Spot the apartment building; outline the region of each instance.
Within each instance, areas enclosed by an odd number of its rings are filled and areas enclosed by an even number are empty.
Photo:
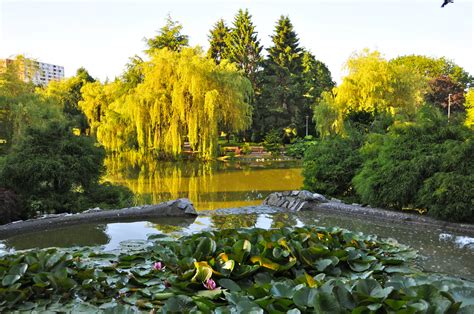
[[[34,60],[23,58],[14,60],[12,59],[0,59],[0,68],[5,68],[11,65],[16,64],[18,68],[18,72],[20,79],[26,82],[30,82],[30,81],[36,85],[47,85],[51,81],[58,81],[64,79],[64,67],[57,65],[41,62]]]

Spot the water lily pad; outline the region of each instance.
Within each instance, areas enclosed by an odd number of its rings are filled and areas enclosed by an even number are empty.
[[[224,278],[219,280],[218,281],[219,285],[226,289],[227,289],[232,292],[236,292],[241,291],[241,289],[239,285],[234,281],[230,279]]]

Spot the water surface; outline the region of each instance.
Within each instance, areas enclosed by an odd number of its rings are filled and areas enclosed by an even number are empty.
[[[147,158],[136,160],[123,157],[119,158],[107,158],[106,163],[108,171],[106,179],[114,183],[126,186],[135,193],[137,205],[158,203],[172,199],[187,198],[191,200],[197,210],[210,210],[224,208],[257,205],[271,192],[299,189],[303,186],[303,179],[301,173],[301,162],[295,161],[250,162],[236,161],[230,162],[214,161],[205,163],[188,161],[184,162],[162,162]]]

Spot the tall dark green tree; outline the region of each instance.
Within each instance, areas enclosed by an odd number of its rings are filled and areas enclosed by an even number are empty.
[[[261,65],[262,58],[261,54],[262,50],[262,46],[259,41],[251,17],[247,9],[245,11],[240,9],[234,19],[233,26],[229,35],[227,38],[226,49],[223,57],[237,64],[238,67],[243,70],[248,79],[250,80],[255,91],[257,84],[257,73]]]
[[[216,22],[214,26],[210,31],[208,36],[210,45],[208,52],[208,57],[213,59],[218,65],[224,57],[225,51],[227,48],[227,37],[229,36],[230,28],[227,27],[224,20],[222,18]]]
[[[281,16],[276,25],[274,33],[271,37],[273,44],[268,50],[269,54],[264,63],[264,68],[261,78],[261,92],[254,114],[254,131],[256,139],[260,139],[265,133],[269,131],[269,127],[274,128],[282,132],[284,128],[297,129],[304,125],[304,120],[301,120],[303,105],[304,107],[304,95],[302,75],[302,50],[299,46],[299,40],[288,17]]]
[[[335,88],[335,83],[332,79],[331,73],[326,65],[322,62],[316,59],[314,55],[308,51],[304,51],[302,58],[302,75],[304,95],[304,105],[299,118],[300,121],[304,119],[306,123],[306,117],[308,117],[308,133],[315,136],[316,130],[316,126],[312,118],[313,116],[313,105],[318,104],[322,93],[331,91],[334,86]]]
[[[306,91],[305,97],[312,99],[312,103],[316,98],[320,97],[321,93],[325,91],[330,91],[335,86],[335,82],[333,81],[331,73],[327,66],[322,62],[316,59],[312,53],[308,51],[304,51],[302,58],[302,71],[304,78],[305,89]]]
[[[167,48],[174,51],[180,51],[182,47],[188,46],[188,36],[181,33],[183,27],[181,23],[172,19],[170,15],[168,15],[165,25],[160,29],[155,37],[147,39],[146,40],[149,48],[145,51],[149,54],[151,54],[153,50]]]
[[[269,60],[281,67],[288,69],[290,73],[299,73],[301,69],[302,50],[299,46],[299,40],[291,22],[288,16],[284,16],[282,15],[278,21],[273,35],[271,36],[273,45],[268,49],[269,55]]]

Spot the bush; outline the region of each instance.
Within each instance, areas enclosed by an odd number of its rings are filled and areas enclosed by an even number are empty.
[[[304,188],[313,191],[336,197],[339,197],[353,201],[355,196],[351,181],[362,162],[358,149],[361,146],[360,135],[354,133],[351,137],[333,136],[318,141],[307,150],[304,157],[303,173],[304,179]]]
[[[372,135],[361,150],[363,161],[363,166],[352,181],[357,193],[363,202],[376,206],[395,209],[420,209],[427,210],[429,215],[438,218],[456,221],[473,221],[474,165],[474,152],[473,133],[459,123],[448,123],[446,117],[440,114],[438,110],[426,107],[420,111],[416,123],[406,124],[395,126],[385,135]]]
[[[94,199],[103,200],[110,204],[121,202],[121,194],[116,191],[110,191],[106,193],[108,186],[103,187],[100,193],[95,192],[99,186],[98,181],[105,169],[102,163],[106,152],[100,147],[96,146],[93,138],[82,136],[75,136],[67,126],[59,122],[52,122],[44,127],[32,127],[28,129],[25,136],[18,141],[6,158],[3,169],[0,173],[0,184],[16,192],[24,205],[29,215],[33,216],[36,212],[49,213],[75,212],[87,209],[91,206]]]
[[[12,191],[4,188],[0,188],[0,224],[4,224],[25,218],[25,214],[21,206],[16,194]]]
[[[280,135],[278,131],[274,129],[269,132],[265,136],[263,145],[267,151],[271,153],[274,156],[279,156],[281,153],[281,146],[282,140]]]
[[[99,207],[102,209],[112,209],[123,208],[133,206],[134,200],[134,195],[127,187],[114,185],[109,182],[104,182],[106,183],[98,184],[90,188],[88,192],[84,196],[84,203],[82,208],[86,208]]]
[[[417,197],[420,205],[428,209],[428,214],[433,217],[450,221],[459,221],[463,222],[474,223],[474,175],[470,174],[464,175],[458,172],[439,172],[425,181],[422,188],[418,193]]]
[[[310,147],[315,145],[317,141],[311,140],[312,138],[308,140],[299,138],[297,138],[291,145],[287,145],[285,149],[286,152],[285,152],[287,156],[300,159],[304,157],[304,154],[306,150]]]
[[[245,142],[242,146],[241,152],[243,155],[247,155],[251,153],[252,151],[250,144],[251,143]]]

